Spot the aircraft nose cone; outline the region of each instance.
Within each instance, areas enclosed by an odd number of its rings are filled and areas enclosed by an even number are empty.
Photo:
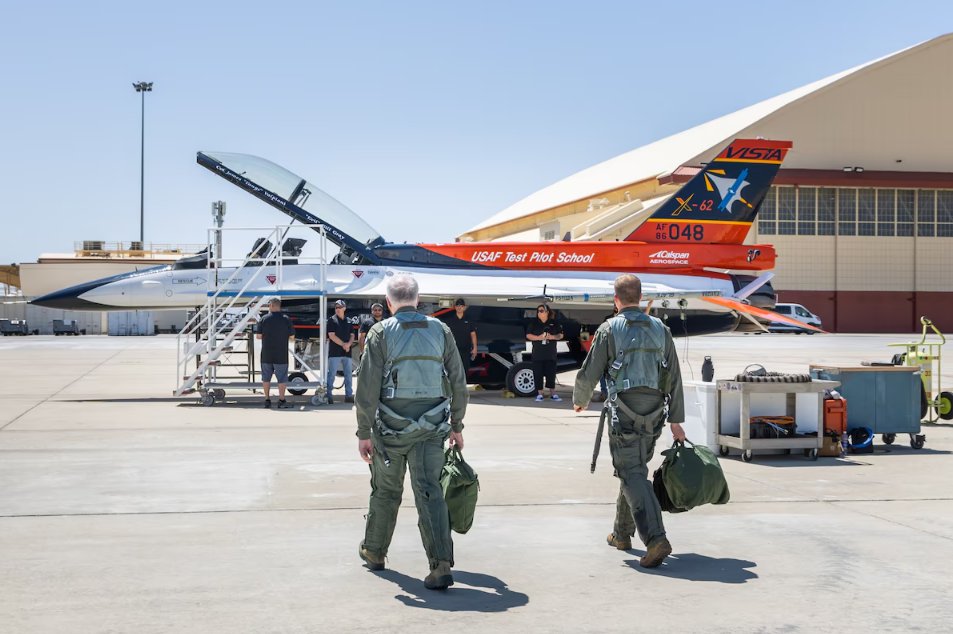
[[[31,304],[50,308],[70,310],[103,310],[107,306],[81,298],[81,295],[98,287],[104,283],[100,280],[85,283],[56,291],[36,298],[30,301]]]

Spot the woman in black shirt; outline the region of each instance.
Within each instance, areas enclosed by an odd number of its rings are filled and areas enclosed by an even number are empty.
[[[534,368],[534,376],[537,392],[536,401],[541,403],[544,399],[542,392],[544,378],[545,387],[549,389],[551,400],[558,401],[562,400],[555,392],[555,380],[557,361],[556,342],[563,339],[563,328],[553,319],[554,315],[547,304],[540,304],[537,308],[537,319],[532,322],[528,329],[526,338],[532,342],[532,360]]]

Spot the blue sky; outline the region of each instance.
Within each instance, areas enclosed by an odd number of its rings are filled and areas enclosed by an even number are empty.
[[[228,202],[227,226],[266,226],[285,223],[285,217],[195,164],[196,150],[244,152],[265,157],[305,177],[359,213],[385,237],[394,241],[446,241],[523,197],[574,172],[644,144],[833,73],[953,30],[953,2],[687,2],[671,3],[603,2],[236,2],[224,3],[46,2],[6,2],[0,29],[0,73],[4,86],[0,104],[1,262],[30,262],[44,252],[68,252],[79,239],[134,240],[139,234],[140,98],[131,87],[134,80],[154,81],[155,91],[146,96],[145,234],[148,242],[203,243],[214,199]]]

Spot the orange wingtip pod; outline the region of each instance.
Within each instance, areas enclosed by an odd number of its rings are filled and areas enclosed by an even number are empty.
[[[731,298],[721,297],[703,297],[702,300],[741,312],[758,317],[762,319],[774,322],[779,322],[820,333],[828,334],[827,332],[816,327],[772,311],[755,307]]]
[[[787,152],[793,146],[791,141],[778,141],[759,139],[737,139],[730,144],[716,157],[715,161],[730,162],[762,163],[779,164],[783,162]]]

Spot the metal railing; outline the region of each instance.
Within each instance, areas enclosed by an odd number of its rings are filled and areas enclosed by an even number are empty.
[[[304,295],[318,299],[321,314],[326,315],[326,284],[327,246],[323,225],[285,225],[267,229],[247,228],[209,229],[209,245],[223,232],[248,231],[269,232],[248,255],[241,259],[217,257],[218,248],[210,248],[207,253],[206,266],[207,301],[190,319],[177,335],[176,397],[197,390],[203,392],[203,400],[210,404],[213,400],[202,386],[213,383],[220,388],[229,386],[218,381],[218,361],[222,355],[232,351],[232,346],[269,299],[285,294]],[[313,287],[306,291],[285,289],[285,259],[294,259],[297,265],[299,257],[285,253],[284,248],[291,228],[315,229],[319,236],[320,252],[317,263],[308,265],[316,267]],[[323,388],[327,349],[326,339],[322,336],[320,340],[319,366],[317,370],[292,348],[291,352],[299,367],[314,376],[318,385]],[[235,387],[246,387],[251,382],[253,371],[249,369],[247,381]],[[188,373],[189,365],[195,359],[196,369]]]

